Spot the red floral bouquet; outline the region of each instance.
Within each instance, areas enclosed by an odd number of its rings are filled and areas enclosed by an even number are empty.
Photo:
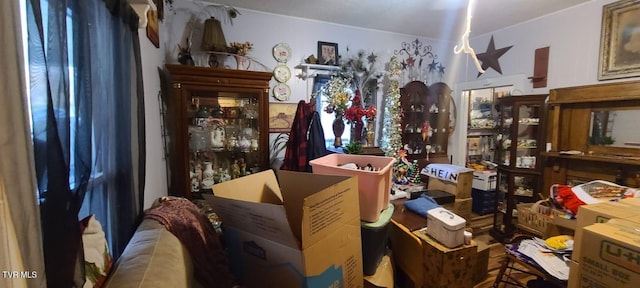
[[[369,120],[373,120],[376,116],[377,110],[375,106],[363,107],[362,104],[362,98],[359,90],[355,90],[355,94],[351,100],[351,106],[346,109],[344,116],[346,120],[350,123],[363,123],[363,117],[365,117]]]

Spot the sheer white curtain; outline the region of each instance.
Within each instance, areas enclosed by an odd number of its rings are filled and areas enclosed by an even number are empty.
[[[0,271],[8,271],[27,272],[29,276],[37,277],[10,278],[0,276],[0,287],[46,287],[43,254],[40,230],[40,217],[36,202],[35,173],[32,148],[27,110],[27,100],[24,72],[24,55],[22,45],[20,1],[16,0],[0,1],[0,41],[4,44],[0,52],[0,98],[3,102],[0,106],[0,178],[5,186],[0,206],[0,226],[3,227],[0,233],[0,253],[2,260],[6,259],[5,255],[14,257],[9,261],[0,261]],[[14,232],[19,242],[10,241]],[[14,230],[4,224],[12,223]]]
[[[3,271],[24,271],[24,267],[18,245],[17,237],[9,209],[9,205],[6,199],[6,192],[4,188],[4,183],[1,174],[0,177],[0,255],[4,255],[0,259],[0,265]],[[15,278],[3,276],[0,280],[0,287],[17,288],[27,287],[27,283],[25,278]]]

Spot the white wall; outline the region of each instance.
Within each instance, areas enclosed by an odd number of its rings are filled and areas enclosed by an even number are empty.
[[[146,28],[142,28],[138,30],[140,38],[141,53],[143,73],[145,110],[146,150],[146,167],[144,201],[144,209],[148,209],[156,198],[168,195],[168,186],[166,170],[166,159],[163,146],[163,139],[161,129],[160,104],[158,94],[160,90],[160,80],[158,72],[158,68],[162,66],[164,55],[162,44],[160,49],[156,48],[149,40],[146,35]],[[163,30],[163,24],[160,22],[160,29]],[[161,42],[164,35],[160,35]]]
[[[484,79],[519,74],[532,77],[533,71],[535,49],[550,46],[548,84],[546,88],[533,89],[530,80],[526,86],[525,94],[531,94],[548,93],[549,89],[564,87],[592,84],[638,80],[638,77],[605,81],[597,81],[602,13],[602,7],[616,0],[593,0],[580,5],[538,18],[534,20],[475,37],[471,38],[471,45],[479,52],[485,52],[492,35],[497,49],[513,45],[511,49],[499,59],[503,74],[501,75],[491,69],[477,79]],[[469,71],[459,75],[457,82],[475,81],[476,71]],[[474,21],[483,21],[475,18]]]

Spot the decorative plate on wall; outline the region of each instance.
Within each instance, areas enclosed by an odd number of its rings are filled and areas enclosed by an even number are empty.
[[[275,80],[282,83],[287,82],[291,77],[291,72],[287,65],[282,63],[280,63],[274,68],[273,72]]]
[[[292,51],[289,45],[285,43],[278,43],[280,44],[276,44],[273,48],[273,56],[277,62],[285,63],[290,60],[292,52]]]
[[[289,99],[291,94],[291,90],[289,86],[287,84],[283,83],[279,83],[274,86],[273,91],[273,97],[280,101],[285,101]]]

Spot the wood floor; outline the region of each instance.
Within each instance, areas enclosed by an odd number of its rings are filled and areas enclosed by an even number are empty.
[[[487,233],[491,225],[492,215],[488,215],[482,216],[472,215],[472,222],[471,227],[473,230],[474,235],[473,239],[480,245],[485,245],[489,247],[488,275],[485,280],[474,286],[474,288],[485,288],[492,287],[499,272],[504,259],[505,251],[505,246],[495,240]],[[512,273],[511,276],[524,284],[533,277],[524,273]],[[503,283],[497,287],[518,287],[514,285],[507,285]]]

